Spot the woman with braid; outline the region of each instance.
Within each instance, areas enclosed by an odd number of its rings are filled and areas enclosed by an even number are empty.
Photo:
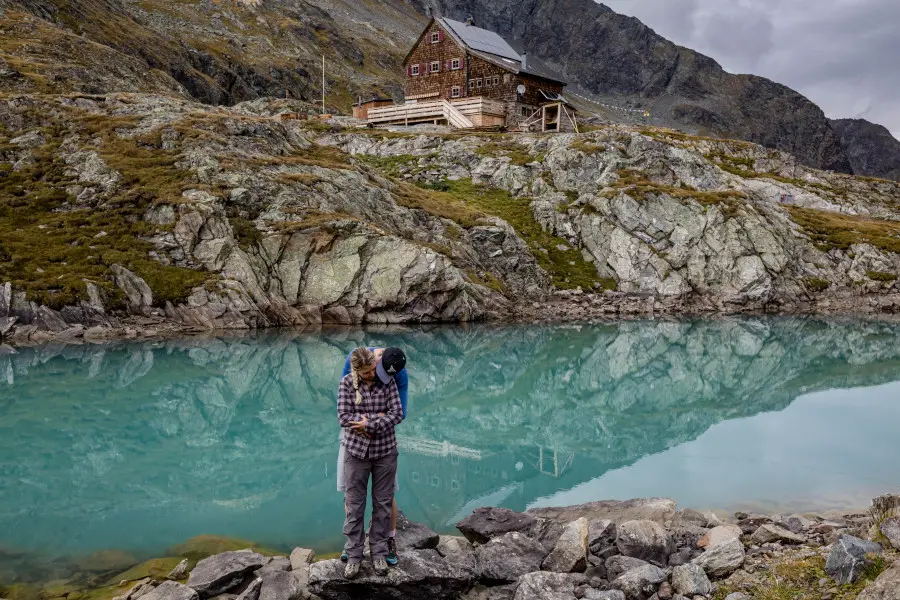
[[[343,575],[349,580],[358,575],[363,556],[365,535],[364,518],[370,477],[372,481],[372,498],[373,512],[369,540],[374,569],[377,575],[386,575],[388,570],[386,561],[398,455],[394,427],[402,421],[402,408],[396,382],[391,377],[386,384],[375,374],[378,364],[372,351],[361,346],[351,354],[351,373],[341,379],[338,395],[338,420],[344,431],[342,443],[345,450],[344,473],[346,517],[343,532],[347,539],[346,551],[349,558]]]

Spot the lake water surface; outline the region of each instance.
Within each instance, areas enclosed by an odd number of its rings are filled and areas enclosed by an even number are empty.
[[[400,330],[285,333],[80,346],[47,345],[0,356],[0,578],[3,557],[41,553],[75,557],[114,547],[141,556],[164,556],[166,549],[200,533],[236,537],[287,550],[299,544],[331,551],[341,546],[342,497],[334,490],[338,435],[334,395],[346,353],[358,344],[402,346],[408,353],[410,380],[409,418],[397,428],[401,445],[399,506],[411,518],[445,532],[478,505],[505,506],[514,509],[662,495],[699,509],[820,509],[866,506],[873,495],[900,489],[900,325],[849,320],[756,318],[667,322],[649,321],[587,326],[482,326]]]

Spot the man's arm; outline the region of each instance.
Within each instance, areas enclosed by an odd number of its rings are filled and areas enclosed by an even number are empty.
[[[399,372],[395,378],[397,384],[402,411],[402,417],[405,421],[407,417],[408,405],[408,376],[407,371],[405,368]]]
[[[345,377],[341,381],[338,393],[338,419],[341,427],[347,428],[351,427],[351,423],[361,421],[362,417],[356,410],[355,398],[356,394],[350,379]]]
[[[371,434],[378,434],[400,423],[403,419],[403,413],[398,388],[396,383],[393,379],[389,385],[389,391],[388,406],[386,412],[369,420],[366,427],[367,432]]]

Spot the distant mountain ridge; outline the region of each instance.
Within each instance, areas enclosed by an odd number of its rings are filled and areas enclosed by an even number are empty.
[[[674,127],[695,134],[743,139],[788,152],[807,165],[841,172],[899,179],[896,140],[871,127],[846,127],[829,120],[818,106],[793,89],[761,77],[726,73],[715,60],[666,40],[636,18],[624,16],[592,0],[383,0],[377,3],[348,0],[202,0],[190,3],[138,0],[0,0],[0,42],[0,90],[45,93],[135,91],[176,94],[212,104],[231,104],[264,96],[285,96],[316,102],[321,92],[321,54],[327,55],[328,107],[345,111],[360,95],[400,93],[403,79],[401,60],[430,15],[439,15],[464,20],[471,15],[478,25],[498,32],[533,59],[595,98],[640,106],[652,112],[652,124]]]

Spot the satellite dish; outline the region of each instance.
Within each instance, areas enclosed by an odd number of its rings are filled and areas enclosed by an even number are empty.
[[[520,84],[517,88],[517,93],[520,95],[524,95],[526,91],[526,87],[524,85]]]

